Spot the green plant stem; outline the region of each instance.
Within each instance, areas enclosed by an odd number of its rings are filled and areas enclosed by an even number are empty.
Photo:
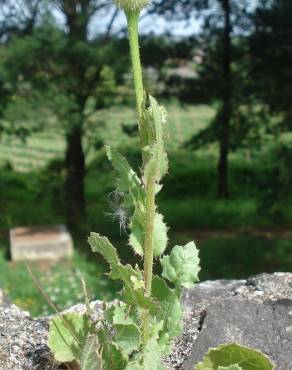
[[[145,291],[145,295],[150,297],[151,295],[152,278],[153,272],[153,233],[155,213],[155,179],[153,176],[148,182],[146,189],[146,225],[144,247],[144,273]],[[149,326],[149,312],[145,311],[142,315],[141,319],[142,325],[142,334],[144,343],[148,340]]]
[[[149,179],[146,185],[146,217],[145,221],[146,225],[144,245],[144,272],[145,292],[146,296],[151,296],[151,290],[153,270],[153,233],[155,213],[155,177]],[[138,117],[140,122],[142,116],[143,110],[144,93],[142,71],[139,49],[138,27],[139,17],[139,13],[132,12],[127,15],[130,50],[132,65],[136,98]],[[144,342],[147,340],[149,328],[149,312],[145,311],[142,316],[142,330]],[[141,121],[139,124],[142,150],[144,145],[143,136],[141,132]],[[142,152],[143,164],[145,167],[145,158]]]
[[[146,226],[144,246],[144,269],[145,291],[146,295],[149,296],[151,295],[151,291],[153,268],[153,235],[155,212],[155,179],[153,176],[148,182],[146,189]]]
[[[128,23],[128,29],[130,49],[131,58],[133,73],[134,83],[136,96],[137,110],[139,119],[141,118],[143,110],[142,111],[142,106],[144,98],[144,93],[142,71],[139,48],[138,29],[139,13],[132,12],[127,14],[126,15]]]

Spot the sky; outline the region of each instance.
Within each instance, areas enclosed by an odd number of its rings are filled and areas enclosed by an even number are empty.
[[[202,28],[202,21],[195,18],[184,21],[173,21],[171,22],[160,16],[151,14],[146,17],[144,12],[141,17],[140,26],[140,32],[146,34],[146,33],[163,34],[171,34],[175,36],[189,36],[197,34]],[[89,30],[89,35],[92,39],[96,33],[103,33],[106,29],[112,16],[116,9],[117,8],[113,5],[111,9],[107,8],[102,12],[98,12],[97,16],[93,18]],[[126,29],[126,20],[122,11],[120,11],[114,23],[112,31],[114,32],[118,32]],[[62,14],[55,9],[54,13],[58,22],[62,25],[64,25],[64,20]],[[255,8],[259,0],[249,0],[249,11]],[[214,2],[215,7],[219,5]],[[244,3],[239,2],[242,6]]]
[[[140,31],[142,34],[151,33],[159,35],[167,33],[171,34],[175,36],[189,36],[199,32],[201,28],[201,22],[195,19],[187,21],[176,21],[169,22],[164,18],[160,16],[156,15],[151,15],[146,16],[142,14],[140,24]],[[89,30],[89,34],[92,38],[96,33],[100,33],[104,32],[111,18],[115,8],[110,11],[106,10],[103,14],[99,13],[92,21]],[[125,16],[122,11],[118,15],[113,26],[112,32],[119,32],[126,29],[126,21]],[[64,25],[64,20],[62,14],[56,10],[54,10],[54,14],[57,20],[60,25]]]
[[[191,21],[179,21],[173,22],[175,21],[169,22],[163,17],[156,15],[151,14],[143,18],[143,14],[140,23],[140,33],[146,33],[163,34],[168,33],[172,34],[176,36],[187,36],[192,35],[200,30],[200,25],[201,25],[199,21],[195,19]],[[126,27],[126,22],[124,14],[121,13],[116,21],[115,26],[115,30],[121,29]]]

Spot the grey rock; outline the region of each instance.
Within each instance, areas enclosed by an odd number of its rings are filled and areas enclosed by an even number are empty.
[[[14,305],[5,305],[0,307],[0,370],[22,370],[41,369],[43,370],[50,369],[52,358],[50,353],[46,345],[48,329],[48,319],[39,319],[35,320],[31,318],[27,312],[21,310]]]
[[[186,292],[183,297],[185,326],[184,333],[175,343],[172,355],[164,359],[167,369],[193,370],[195,364],[203,358],[209,348],[215,347],[223,343],[234,342],[261,350],[273,360],[278,370],[292,370],[292,274],[287,273],[263,274],[247,280],[223,280],[203,282],[190,291]],[[29,314],[6,302],[2,306],[0,298],[0,370],[58,369],[47,346],[48,324],[49,318],[32,319]],[[92,307],[96,320],[102,313],[102,302],[93,302]],[[71,307],[70,311],[81,312],[85,310],[83,305]]]
[[[243,301],[237,298],[233,299],[231,298],[226,300],[220,300],[208,307],[206,316],[200,333],[192,348],[190,356],[183,363],[180,369],[189,370],[193,370],[195,364],[202,360],[209,348],[214,348],[221,344],[233,342],[258,349],[270,357],[277,366],[275,367],[280,370],[292,370],[292,332],[286,331],[291,324],[292,318],[289,313],[292,309],[292,300],[280,300],[273,302],[256,303],[251,301]]]
[[[173,354],[167,360],[170,369],[193,370],[195,364],[201,361],[210,348],[214,348],[221,344],[233,342],[258,349],[270,357],[275,364],[277,370],[292,370],[292,274],[286,273],[276,273],[271,275],[267,274],[262,274],[246,280],[236,281],[228,281],[224,280],[203,282],[195,288],[184,295],[185,319],[185,327],[184,334],[176,343]]]

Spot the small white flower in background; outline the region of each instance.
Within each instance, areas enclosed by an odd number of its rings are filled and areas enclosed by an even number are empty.
[[[127,13],[135,12],[139,12],[144,8],[150,4],[151,0],[115,0],[116,5],[122,9]]]

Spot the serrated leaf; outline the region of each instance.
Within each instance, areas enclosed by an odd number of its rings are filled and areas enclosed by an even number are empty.
[[[140,129],[142,141],[143,153],[145,166],[144,171],[144,180],[147,185],[149,178],[154,176],[157,183],[160,181],[163,176],[167,173],[168,165],[167,155],[164,146],[164,142],[166,135],[166,110],[158,104],[158,102],[151,96],[149,96],[149,100],[150,106],[144,110],[140,124]]]
[[[198,255],[198,251],[193,241],[183,246],[175,246],[172,250],[169,256],[165,256],[160,260],[163,268],[162,276],[177,286],[182,286],[186,288],[190,288],[194,286],[195,283],[199,281],[198,276],[200,269],[200,261]]]
[[[133,215],[131,219],[130,226],[131,232],[129,238],[129,243],[133,249],[135,253],[141,256],[143,256],[144,252],[143,250],[144,238],[144,223],[145,215],[140,213],[140,209],[136,208]]]
[[[242,346],[238,344],[234,343],[222,345],[215,349],[210,349],[204,360],[195,366],[194,370],[218,370],[219,367],[227,368],[229,370],[231,365],[233,366],[240,365],[239,369],[243,370],[273,370],[274,366],[270,360],[264,354],[257,350]],[[235,370],[238,370],[238,368],[235,367]]]
[[[166,249],[168,240],[167,235],[167,227],[163,220],[163,216],[161,214],[157,213],[156,212],[154,222],[153,237],[154,253],[154,257],[157,257],[162,255],[165,250]]]
[[[168,162],[167,155],[164,148],[163,143],[156,142],[148,149],[149,155],[149,159],[145,167],[144,176],[146,184],[150,178],[154,177],[156,182],[158,183],[167,172],[168,170]]]
[[[165,347],[163,351],[165,354],[169,349],[169,343],[166,342],[171,340],[181,334],[183,329],[182,318],[183,320],[183,314],[181,304],[179,298],[174,290],[169,288],[166,283],[164,279],[163,279],[154,275],[152,283],[152,294],[155,299],[159,302],[159,311],[157,315],[157,320],[163,321],[163,328],[162,328],[160,344]]]
[[[218,370],[245,370],[237,364],[234,364],[227,367],[224,367],[220,366],[219,365]]]
[[[102,370],[102,364],[101,359],[98,353],[98,346],[97,337],[94,335],[89,335],[86,340],[83,348],[82,349],[80,359],[80,364],[81,370]]]
[[[142,140],[145,147],[151,145],[155,142],[161,142],[165,140],[166,134],[167,113],[164,107],[159,105],[156,99],[149,94],[149,108],[144,109],[141,121],[141,132],[143,137]]]
[[[153,234],[154,258],[162,255],[167,246],[168,239],[167,236],[167,227],[163,220],[163,216],[158,213],[155,214],[154,223]],[[135,252],[141,256],[144,254],[143,248],[144,242],[145,228],[143,228],[143,221],[138,217],[136,211],[132,219],[130,227],[132,231],[130,235],[129,242]]]
[[[142,358],[143,370],[157,370],[161,369],[161,351],[159,346],[156,340],[154,339],[150,339],[145,346],[142,353]]]
[[[139,349],[141,339],[140,336],[140,331],[137,325],[133,324],[124,325],[120,324],[116,325],[114,325],[114,330],[115,328],[116,333],[113,339],[116,344],[121,350],[123,353],[127,354],[131,354],[131,351],[132,352]]]
[[[128,363],[125,369],[126,370],[144,370],[143,365],[138,362],[140,361],[132,361]]]
[[[92,250],[101,254],[109,264],[111,269],[110,273],[110,277],[114,280],[119,280],[123,281],[124,285],[124,298],[127,304],[131,304],[135,303],[136,306],[148,309],[153,313],[157,312],[157,308],[150,298],[145,296],[143,289],[135,289],[132,281],[132,277],[137,277],[138,279],[142,279],[140,274],[137,269],[135,270],[129,265],[122,265],[120,261],[116,250],[106,237],[103,237],[96,233],[91,233],[88,241],[91,246]]]
[[[124,369],[124,368],[126,364],[126,360],[122,353],[118,347],[114,342],[108,340],[110,334],[103,329],[101,329],[98,333],[100,345],[101,345],[102,361],[103,365],[102,369],[105,370],[119,370]]]
[[[156,340],[154,339],[149,339],[142,350],[137,354],[133,360],[128,363],[126,368],[124,369],[127,370],[165,370],[164,366],[161,363],[161,353],[160,348]]]
[[[141,181],[136,173],[131,167],[127,161],[118,151],[114,149],[109,146],[106,146],[106,152],[109,159],[112,163],[118,173],[119,177],[118,178],[117,191],[121,192],[130,193],[134,201],[144,203],[145,201],[145,192],[141,185]]]
[[[107,321],[113,325],[121,324],[126,325],[131,324],[135,324],[135,322],[129,311],[129,306],[122,302],[120,302],[116,305],[113,305],[108,309],[105,311],[104,316]]]
[[[66,313],[61,316],[57,316],[50,321],[49,336],[48,341],[48,345],[54,355],[55,359],[60,362],[70,362],[74,360],[79,360],[83,346],[84,346],[86,339],[90,330],[90,323],[87,315],[83,315],[74,313]]]

